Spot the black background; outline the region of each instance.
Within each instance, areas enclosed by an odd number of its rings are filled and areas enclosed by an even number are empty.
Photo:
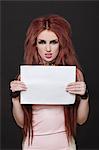
[[[25,34],[28,27],[31,21],[35,18],[41,15],[52,14],[58,14],[66,18],[70,22],[72,29],[72,38],[79,60],[84,71],[87,83],[89,88],[90,98],[90,114],[87,122],[83,126],[78,126],[77,133],[77,141],[79,149],[88,150],[86,149],[92,150],[99,149],[99,108],[99,93],[98,89],[99,81],[99,2],[89,1],[81,1],[83,2],[73,1],[68,2],[66,1],[37,1],[39,2],[31,1],[14,1],[16,2],[10,1],[6,1],[1,3],[1,31],[2,35],[1,44],[2,42],[1,49],[1,83],[2,87],[1,94],[1,115],[2,119],[1,126],[1,149],[6,150],[12,150],[17,149],[17,150],[21,148],[21,144],[22,138],[21,130],[16,124],[13,118],[12,113],[12,106],[10,92],[9,87],[9,83],[16,75],[19,69],[19,65],[23,63],[23,54]]]

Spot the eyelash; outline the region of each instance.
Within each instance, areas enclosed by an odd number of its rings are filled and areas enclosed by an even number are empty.
[[[51,41],[50,43],[54,44],[58,43],[58,41]]]
[[[51,44],[57,44],[58,42],[59,41],[54,41],[54,40],[49,43]],[[46,44],[46,42],[44,41],[40,41],[37,43],[42,44]]]
[[[46,44],[46,42],[44,41],[40,41],[37,43],[42,44]]]

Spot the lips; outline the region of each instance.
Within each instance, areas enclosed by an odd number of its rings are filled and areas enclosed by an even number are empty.
[[[46,52],[45,57],[49,59],[50,58],[52,57],[52,53],[47,53]]]

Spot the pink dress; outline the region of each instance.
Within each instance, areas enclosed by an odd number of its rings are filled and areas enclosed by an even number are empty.
[[[24,150],[76,150],[76,148],[75,143],[73,138],[70,144],[68,144],[65,128],[64,119],[64,106],[60,105],[33,105],[33,133],[34,133],[32,145],[28,146],[28,138],[27,138],[23,141],[22,148]]]

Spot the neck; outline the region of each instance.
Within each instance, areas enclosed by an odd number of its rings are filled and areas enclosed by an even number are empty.
[[[43,64],[48,66],[51,65],[55,65],[55,60],[53,60],[49,62],[45,61],[43,61]]]

